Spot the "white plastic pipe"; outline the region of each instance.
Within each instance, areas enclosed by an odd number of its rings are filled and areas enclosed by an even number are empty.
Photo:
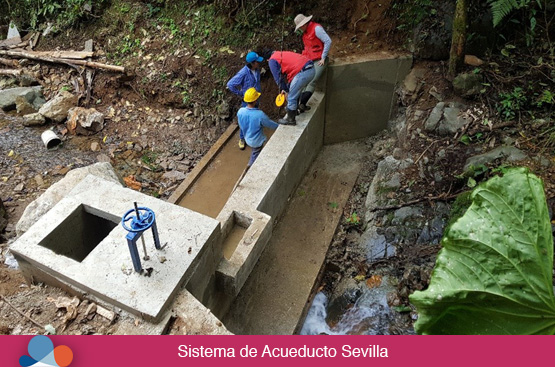
[[[51,130],[46,130],[41,134],[41,138],[43,142],[47,149],[51,149],[57,146],[61,143],[61,139]]]

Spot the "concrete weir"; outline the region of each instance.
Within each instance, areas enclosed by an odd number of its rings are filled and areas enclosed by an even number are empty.
[[[409,56],[380,61],[374,70],[372,61],[366,60],[350,65],[339,63],[330,66],[327,79],[327,95],[316,91],[310,102],[312,109],[297,117],[297,126],[280,126],[266,144],[256,162],[232,191],[248,160],[249,151],[239,152],[235,145],[236,127],[230,127],[166,202],[123,187],[95,176],[87,176],[11,245],[11,249],[28,281],[50,283],[82,296],[140,317],[158,327],[147,330],[121,330],[126,333],[161,332],[172,314],[188,327],[188,333],[229,333],[217,318],[233,326],[232,331],[243,333],[292,333],[297,327],[340,216],[340,211],[326,215],[335,225],[319,230],[326,235],[304,233],[307,246],[316,241],[319,246],[296,253],[295,236],[287,232],[287,223],[295,225],[294,219],[287,219],[286,208],[291,204],[291,211],[303,212],[302,204],[289,203],[298,186],[323,185],[307,202],[313,212],[309,223],[317,223],[329,200],[345,202],[360,168],[359,159],[336,159],[338,155],[352,155],[361,149],[357,144],[321,150],[325,142],[346,141],[366,136],[387,122],[391,113],[391,99],[396,84],[402,81],[412,62]],[[140,260],[149,277],[134,271],[125,237],[127,233],[119,224],[124,213],[133,207],[133,201],[155,212],[162,249],[156,250],[150,231],[144,232],[149,260]],[[267,292],[259,297],[255,289],[269,286],[260,282],[263,272],[279,274],[270,267],[279,265],[282,270],[294,272],[303,265],[303,258],[309,255],[315,251],[302,278],[303,285],[286,297]],[[294,313],[285,305],[278,307],[274,323],[280,324],[279,317],[291,315],[283,327],[240,327],[242,313],[280,300],[296,306]],[[202,199],[187,197],[192,192],[202,193],[207,187],[222,193],[224,200],[203,208]],[[261,260],[261,256],[282,257],[281,248],[287,248],[292,261]],[[316,177],[318,171],[330,169],[319,181],[306,181],[305,175],[316,158],[310,175]],[[211,172],[225,168],[224,180],[209,179]],[[374,79],[392,78],[377,84],[381,98],[373,98]],[[381,109],[377,116],[359,109],[358,101],[368,110]],[[283,283],[281,293],[294,286],[295,282]],[[280,245],[275,236],[291,246]],[[360,96],[366,96],[370,99],[361,103]],[[342,169],[331,169],[330,165],[340,165]],[[247,308],[241,308],[241,302],[249,303]],[[258,312],[262,323],[265,312]],[[356,87],[348,87],[356,79]],[[285,224],[278,223],[281,217]]]

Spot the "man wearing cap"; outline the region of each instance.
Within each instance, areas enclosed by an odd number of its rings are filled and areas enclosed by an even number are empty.
[[[263,127],[267,127],[273,129],[275,129],[279,126],[273,121],[262,111],[256,107],[257,102],[261,94],[254,88],[249,88],[244,94],[243,100],[246,104],[246,107],[241,107],[237,113],[239,126],[244,135],[246,142],[252,149],[251,155],[246,169],[250,168],[259,155],[266,140],[266,137],[263,132]]]
[[[285,118],[279,120],[278,123],[288,125],[295,125],[299,98],[302,90],[307,86],[314,77],[314,62],[307,57],[300,54],[288,51],[277,51],[268,53],[272,56],[268,57],[269,67],[275,80],[281,91],[287,95],[287,114]]]
[[[239,96],[243,100],[245,93],[250,88],[254,88],[259,92],[261,92],[260,63],[264,61],[264,58],[260,57],[256,52],[249,52],[246,56],[246,65],[234,76],[227,82],[227,88],[233,93]],[[242,129],[240,129],[239,149],[244,150],[245,148],[245,141]],[[248,105],[243,101],[242,103],[242,107]]]
[[[295,31],[301,29],[303,32],[302,38],[304,47],[302,54],[307,57],[315,63],[315,76],[301,95],[299,103],[299,108],[302,112],[311,108],[307,104],[315,89],[316,84],[326,68],[328,61],[327,57],[332,43],[331,39],[320,24],[312,21],[312,15],[307,17],[302,14],[298,14],[294,20],[296,26]]]

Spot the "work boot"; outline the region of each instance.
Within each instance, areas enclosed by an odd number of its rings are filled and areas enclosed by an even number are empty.
[[[286,125],[296,125],[296,121],[295,119],[297,112],[296,110],[291,110],[287,109],[287,113],[286,117],[279,120],[278,121],[279,124]]]
[[[244,139],[240,139],[238,145],[240,150],[245,150],[246,144],[246,143]]]
[[[300,112],[301,113],[302,113],[311,109],[311,107],[307,105],[307,104],[313,93],[311,92],[303,92],[300,97],[299,100],[299,104],[298,108]]]

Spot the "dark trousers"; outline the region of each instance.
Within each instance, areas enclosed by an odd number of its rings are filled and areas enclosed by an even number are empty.
[[[262,150],[263,146],[259,146],[261,147],[253,148],[251,154],[247,167],[251,167],[254,162],[257,158]]]

